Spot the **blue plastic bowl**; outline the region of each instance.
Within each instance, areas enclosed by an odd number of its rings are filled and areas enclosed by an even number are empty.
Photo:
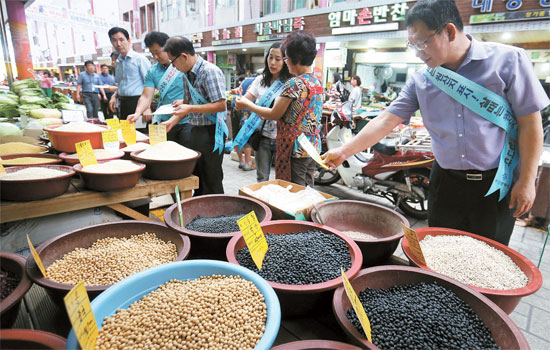
[[[111,316],[118,308],[126,309],[134,302],[153,291],[163,284],[172,279],[185,280],[196,279],[202,276],[219,275],[230,275],[239,276],[254,283],[263,296],[267,307],[267,320],[264,334],[255,348],[256,350],[270,349],[275,340],[278,333],[281,321],[281,311],[279,301],[273,288],[261,277],[252,271],[237,265],[226,262],[211,260],[192,260],[171,263],[162,265],[145,270],[130,276],[107,289],[94,299],[91,304],[99,329],[105,317]],[[66,349],[81,349],[72,328],[68,338]]]

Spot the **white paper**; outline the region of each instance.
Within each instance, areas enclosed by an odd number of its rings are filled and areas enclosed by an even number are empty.
[[[165,104],[167,105],[163,105],[157,108],[155,112],[153,112],[154,115],[161,114],[171,114],[175,111],[174,107],[170,104]]]
[[[148,125],[143,121],[143,115],[140,115],[139,119],[136,120],[135,124],[135,128],[139,129],[144,128]]]
[[[84,122],[86,118],[83,110],[61,110],[62,114],[62,118],[63,122],[67,123],[70,122]]]

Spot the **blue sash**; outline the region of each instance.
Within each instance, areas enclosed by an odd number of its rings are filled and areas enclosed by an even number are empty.
[[[258,129],[262,121],[262,120],[256,113],[252,113],[247,120],[237,135],[234,139],[232,146],[239,146],[239,152],[249,139],[252,134]],[[278,78],[263,95],[260,99],[257,105],[262,107],[266,107],[270,106],[274,99],[279,96],[283,89],[284,83]]]
[[[217,149],[220,155],[224,150],[224,144],[223,135],[229,136],[229,132],[226,124],[224,118],[226,111],[222,112],[219,112],[215,114],[204,114],[207,118],[216,124],[215,141],[215,145],[213,149],[214,153]],[[209,102],[202,96],[198,92],[191,84],[187,78],[186,74],[183,74],[183,77],[186,82],[188,87],[194,104],[199,105],[208,104]]]
[[[163,101],[171,86],[182,73],[175,68],[171,63],[161,78],[159,84],[158,88],[160,96],[159,101],[159,105],[162,105],[162,101]],[[183,118],[183,123],[188,122],[188,117]],[[161,117],[164,115],[159,115],[154,118]],[[171,114],[166,116],[171,117]]]
[[[468,79],[448,69],[439,66],[435,68],[428,68],[424,74],[428,80],[452,98],[477,114],[506,131],[506,138],[500,159],[498,169],[493,182],[485,197],[500,189],[500,194],[499,201],[505,197],[511,186],[513,176],[513,172],[518,163],[519,159],[517,140],[517,134],[518,130],[517,121],[507,100],[499,95]]]

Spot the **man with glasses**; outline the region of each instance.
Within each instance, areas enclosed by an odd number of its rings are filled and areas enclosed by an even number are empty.
[[[189,123],[192,127],[190,134],[190,148],[202,154],[193,173],[199,177],[199,188],[194,192],[194,196],[209,194],[224,194],[222,182],[223,178],[222,162],[223,158],[223,150],[214,150],[215,146],[223,146],[224,140],[224,135],[219,133],[225,125],[224,120],[218,113],[226,111],[225,90],[225,79],[221,70],[195,53],[193,45],[189,39],[179,36],[169,38],[163,49],[167,54],[173,66],[183,73],[183,99],[175,101],[173,105],[176,109],[172,117],[162,123],[170,130],[185,118],[189,117]]]
[[[528,56],[523,49],[495,43],[479,42],[463,32],[463,22],[454,0],[419,0],[407,15],[408,45],[428,66],[415,73],[409,78],[397,99],[383,112],[371,122],[349,143],[324,155],[325,162],[334,168],[354,154],[373,145],[401,123],[407,123],[415,112],[420,109],[424,123],[432,138],[432,147],[436,159],[430,176],[428,218],[429,226],[449,227],[478,234],[508,245],[515,219],[529,210],[535,198],[535,182],[542,145],[541,110],[550,102],[538,80]]]

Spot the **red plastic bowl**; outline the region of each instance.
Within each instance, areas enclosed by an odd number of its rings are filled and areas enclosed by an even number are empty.
[[[466,285],[443,275],[430,271],[423,270],[413,267],[393,266],[382,266],[369,268],[361,270],[357,276],[349,281],[357,294],[367,288],[386,289],[396,286],[423,282],[430,283],[435,281],[439,285],[451,290],[468,305],[472,308],[489,329],[496,343],[503,349],[529,349],[528,342],[519,327],[498,306],[481,294],[473,290]],[[357,344],[368,349],[380,349],[367,340],[364,334],[359,332],[347,318],[345,313],[352,306],[342,286],[335,291],[333,299],[333,310],[338,322],[347,335]]]
[[[79,159],[76,153],[72,153],[70,154],[68,153],[64,152],[58,155],[66,164],[71,165],[79,164]],[[105,161],[119,159],[123,157],[124,156],[124,152],[120,150],[119,150],[115,152],[117,153],[111,156],[103,157],[97,157],[96,155],[96,160],[99,161]]]
[[[1,328],[8,328],[12,326],[16,319],[20,308],[21,300],[30,288],[32,284],[25,271],[25,267],[26,259],[23,257],[17,254],[5,252],[0,252],[0,265],[4,271],[8,271],[15,274],[20,280],[17,286],[5,299],[0,302],[0,321]],[[2,339],[4,335],[2,329]]]
[[[316,307],[322,306],[323,302],[327,302],[326,306],[330,305],[330,296],[333,290],[337,288],[343,284],[342,276],[322,283],[304,285],[299,285],[285,284],[267,281],[275,290],[281,303],[282,312],[284,316],[299,316],[311,311]],[[361,267],[363,257],[360,249],[354,241],[341,233],[329,227],[314,223],[308,222],[289,220],[279,220],[259,224],[264,233],[283,234],[312,230],[317,230],[326,233],[335,235],[344,240],[348,246],[351,258],[352,265],[350,269],[344,272],[349,279],[353,278],[359,271]],[[230,240],[226,250],[227,260],[232,263],[238,264],[236,257],[237,252],[245,247],[246,244],[242,235],[237,234]]]
[[[468,286],[484,295],[490,299],[507,313],[510,314],[519,303],[522,297],[535,293],[542,285],[542,277],[541,273],[531,261],[516,251],[502,244],[487,238],[478,235],[463,231],[445,228],[433,227],[428,227],[415,230],[420,241],[427,235],[437,236],[438,235],[465,236],[469,236],[484,242],[508,255],[519,268],[524,272],[528,279],[528,283],[525,287],[509,290],[501,290],[489,289],[468,285]],[[416,266],[426,270],[435,271],[422,264],[412,255],[407,239],[402,239],[402,248],[412,266]]]
[[[108,126],[104,125],[96,125],[104,129],[100,131],[82,132],[72,132],[56,131],[56,129],[62,125],[54,125],[50,126],[44,127],[44,131],[48,132],[50,141],[54,149],[63,152],[76,153],[75,143],[90,140],[92,148],[97,149],[103,148],[102,131],[108,130],[112,129]]]
[[[92,190],[105,192],[122,190],[123,189],[134,187],[138,183],[142,173],[145,169],[145,165],[137,162],[131,162],[139,167],[139,169],[118,173],[95,173],[82,170],[82,166],[80,163],[73,166],[73,168],[81,177],[86,187]],[[108,161],[100,161],[97,163],[104,163]]]
[[[65,349],[67,340],[61,336],[48,332],[38,330],[24,329],[1,329],[0,345],[0,349],[26,349],[24,350],[33,349]]]
[[[361,348],[354,345],[344,343],[335,341],[325,340],[304,340],[300,341],[297,341],[284,344],[273,347],[271,350],[322,350],[326,349],[335,350],[361,350]]]

